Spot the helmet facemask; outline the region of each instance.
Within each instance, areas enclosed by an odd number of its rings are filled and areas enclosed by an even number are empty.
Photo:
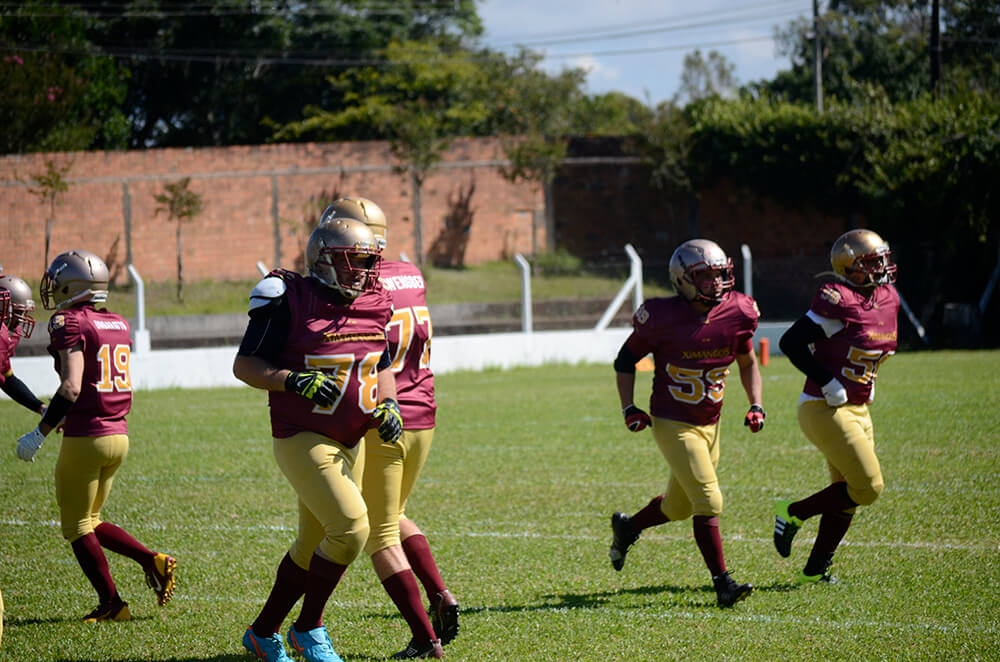
[[[678,293],[689,301],[712,307],[722,302],[726,295],[735,285],[733,262],[716,243],[706,239],[694,239],[683,243],[674,252],[671,258],[669,268],[672,282]]]
[[[361,249],[353,249],[341,247],[325,247],[319,250],[319,256],[311,270],[311,274],[326,285],[338,291],[346,297],[353,300],[365,292],[371,290],[378,279],[381,257],[377,252]]]
[[[365,292],[372,290],[377,286],[381,260],[381,251],[372,232],[364,222],[355,218],[337,217],[321,222],[311,234],[307,246],[306,255],[307,267],[311,276],[352,301]]]
[[[35,304],[32,298],[32,292],[30,286],[21,279],[11,275],[0,275],[0,292],[7,292],[10,297],[10,307],[9,318],[5,322],[11,332],[16,336],[27,338],[31,336],[36,324],[32,314],[35,310]]]
[[[831,249],[830,261],[834,272],[837,276],[852,286],[867,289],[894,283],[896,279],[897,268],[891,258],[891,251],[888,244],[875,232],[865,229],[857,229],[846,232],[837,239]]]

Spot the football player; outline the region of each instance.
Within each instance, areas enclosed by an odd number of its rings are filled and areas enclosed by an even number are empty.
[[[719,526],[724,501],[716,473],[720,452],[719,420],[728,370],[734,359],[739,367],[742,386],[751,405],[744,422],[752,433],[764,428],[765,413],[762,407],[762,381],[752,339],[759,321],[759,310],[753,298],[734,291],[733,262],[716,243],[702,238],[683,242],[672,254],[669,266],[671,280],[679,296],[646,300],[633,315],[633,331],[623,344],[615,360],[616,381],[626,427],[636,433],[651,425],[653,436],[671,471],[665,491],[632,516],[617,511],[611,518],[613,537],[609,554],[614,570],[621,571],[628,551],[644,529],[664,523],[692,518],[694,540],[711,575],[719,607],[729,607],[749,596],[753,587],[748,583],[736,583],[727,570]],[[633,403],[636,363],[651,352],[655,366],[648,414]]]
[[[14,374],[11,360],[21,339],[30,337],[35,327],[35,321],[32,315],[35,309],[31,288],[21,278],[8,274],[1,274],[0,279],[0,294],[6,301],[7,310],[0,325],[0,389],[15,402],[36,413],[43,414],[46,406],[31,390],[27,385]]]
[[[883,491],[884,483],[875,449],[873,427],[868,405],[874,398],[874,387],[879,366],[897,349],[897,318],[901,300],[893,285],[897,270],[888,244],[875,232],[863,229],[846,232],[836,240],[829,254],[835,280],[819,285],[808,311],[785,332],[779,342],[780,349],[806,377],[798,408],[800,429],[825,457],[831,483],[825,488],[799,501],[783,500],[777,502],[773,540],[781,557],[790,557],[793,538],[807,519],[820,515],[817,535],[807,562],[797,578],[799,584],[836,581],[830,573],[833,556],[849,527],[858,505],[871,505]]]
[[[380,581],[409,626],[412,636],[407,647],[394,655],[393,659],[441,657],[441,647],[454,639],[458,632],[459,605],[444,583],[426,538],[417,525],[405,515],[406,502],[428,457],[435,429],[436,405],[433,374],[430,368],[432,324],[427,305],[425,283],[419,268],[406,261],[383,261],[380,280],[392,299],[394,311],[388,330],[389,349],[405,431],[397,444],[384,444],[372,430],[366,437],[366,454],[362,492],[367,503],[371,530],[366,548]],[[363,198],[345,198],[333,201],[322,218],[341,216],[360,218],[366,222],[384,249],[387,238],[387,221],[384,213],[373,201]],[[422,584],[430,602],[428,613],[423,610],[417,577]]]
[[[270,596],[242,638],[244,647],[260,660],[289,662],[280,627],[299,598],[304,597],[298,618],[289,626],[288,641],[308,662],[341,662],[322,622],[326,603],[347,569],[363,549],[369,533],[366,506],[353,473],[364,433],[375,424],[383,442],[396,443],[403,429],[391,371],[385,331],[393,313],[388,295],[377,285],[381,251],[371,230],[360,219],[338,218],[320,224],[311,232],[306,249],[307,276],[283,270],[273,271],[255,286],[250,294],[249,323],[234,362],[234,375],[252,387],[268,391],[273,451],[278,466],[298,496],[298,536],[279,564]]]
[[[110,494],[115,475],[128,454],[129,442],[126,418],[132,403],[129,324],[122,316],[95,305],[107,301],[110,272],[98,256],[85,250],[71,250],[55,257],[41,280],[40,295],[45,310],[54,310],[48,325],[50,340],[48,347],[61,381],[38,426],[18,439],[17,456],[32,463],[49,432],[62,425],[63,438],[55,468],[55,488],[63,536],[70,544],[81,569],[98,594],[98,606],[83,618],[84,622],[126,621],[131,619],[129,606],[118,593],[103,548],[127,557],[141,565],[148,585],[155,591],[159,606],[165,605],[174,594],[176,561],[170,556],[150,550],[122,528],[100,519],[100,511]]]

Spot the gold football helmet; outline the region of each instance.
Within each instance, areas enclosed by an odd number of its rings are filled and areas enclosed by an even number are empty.
[[[387,242],[387,222],[385,214],[375,203],[368,199],[360,197],[345,197],[336,200],[328,206],[321,216],[320,222],[334,218],[346,217],[363,221],[372,231],[381,249],[385,249]]]
[[[669,267],[671,281],[678,293],[690,301],[696,301],[709,306],[714,306],[722,301],[726,293],[732,290],[734,286],[733,263],[719,245],[712,241],[704,239],[693,239],[683,243],[676,248],[670,260]]]
[[[103,302],[107,300],[110,276],[108,268],[102,259],[95,254],[85,250],[71,250],[61,254],[53,260],[43,277],[40,286],[40,293],[43,305],[46,310],[61,310],[82,302]]]
[[[381,253],[381,249],[372,231],[363,221],[346,217],[333,217],[320,223],[309,236],[306,253],[306,266],[311,276],[351,300],[374,288],[378,281]]]
[[[830,254],[830,261],[834,272],[843,279],[857,286],[864,287],[874,287],[879,285],[895,283],[897,268],[891,259],[891,251],[888,244],[874,231],[863,229],[857,229],[846,232],[835,241]]]
[[[36,323],[31,314],[35,311],[35,304],[32,297],[32,291],[29,285],[22,279],[9,274],[2,274],[0,278],[0,290],[8,292],[10,296],[10,317],[5,322],[12,333],[28,339],[34,330]]]

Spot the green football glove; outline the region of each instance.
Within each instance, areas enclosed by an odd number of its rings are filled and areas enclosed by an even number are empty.
[[[285,387],[286,391],[294,392],[312,401],[322,407],[330,407],[340,395],[340,390],[332,377],[318,370],[313,371],[301,372],[291,371],[285,381]]]
[[[379,435],[383,442],[388,443],[396,443],[402,434],[403,430],[403,424],[401,414],[398,403],[394,399],[388,398],[377,405],[373,413],[373,418],[376,422]]]

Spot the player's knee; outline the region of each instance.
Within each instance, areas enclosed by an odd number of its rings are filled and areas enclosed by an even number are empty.
[[[356,559],[364,548],[369,536],[369,526],[366,517],[360,520],[356,520],[348,530],[331,535],[327,535],[320,544],[320,550],[324,556],[337,563],[348,565]]]
[[[876,501],[884,489],[884,484],[881,475],[867,484],[859,487],[848,486],[848,495],[856,504],[864,506],[870,505]]]

